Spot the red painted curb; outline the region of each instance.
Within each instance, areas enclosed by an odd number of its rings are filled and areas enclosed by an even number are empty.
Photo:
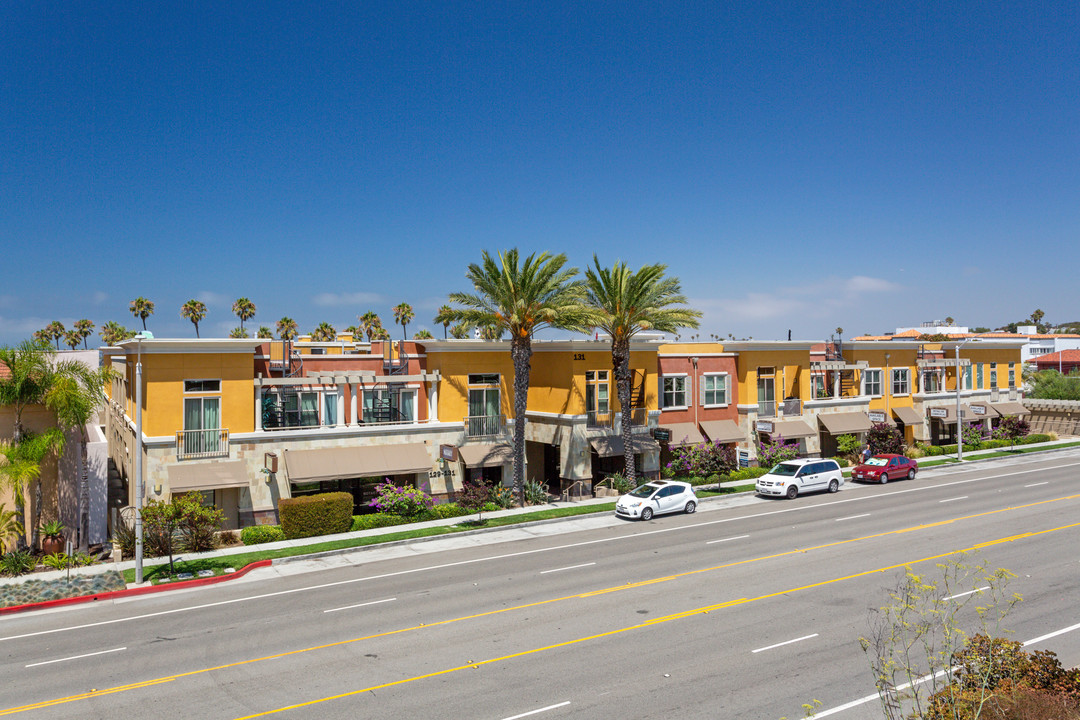
[[[220,583],[240,577],[257,568],[270,566],[273,562],[268,559],[251,563],[234,573],[204,578],[196,578],[182,582],[125,589],[89,595],[72,597],[0,608],[0,615],[107,599],[118,597],[142,595],[166,591],[177,588],[189,588]]]

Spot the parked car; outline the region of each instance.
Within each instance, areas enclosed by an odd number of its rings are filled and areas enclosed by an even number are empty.
[[[852,473],[852,479],[857,480],[882,483],[902,478],[913,479],[918,469],[917,462],[904,456],[893,454],[881,454],[869,458],[866,462],[855,467]]]
[[[615,512],[617,516],[649,520],[655,515],[676,512],[692,513],[696,510],[697,499],[692,486],[688,483],[679,481],[657,480],[643,484],[617,500]]]
[[[766,474],[758,478],[755,489],[760,495],[775,496],[785,496],[790,499],[794,499],[801,493],[820,491],[836,492],[844,481],[843,475],[838,463],[834,459],[804,458],[780,462]]]

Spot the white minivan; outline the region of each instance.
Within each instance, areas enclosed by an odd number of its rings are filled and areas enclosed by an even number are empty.
[[[836,492],[844,481],[842,472],[836,460],[816,458],[803,458],[779,462],[766,474],[758,478],[756,485],[757,494],[772,496],[785,496],[789,499],[794,499],[801,493],[820,491]]]

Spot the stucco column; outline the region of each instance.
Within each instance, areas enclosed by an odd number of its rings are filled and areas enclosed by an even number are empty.
[[[256,387],[254,403],[255,431],[258,432],[262,430],[261,396],[262,392],[260,388]]]
[[[344,425],[344,414],[345,404],[344,394],[346,390],[346,385],[340,382],[337,386],[337,414],[335,427],[340,427]]]
[[[438,413],[438,385],[436,381],[431,381],[429,384],[429,413],[428,411],[429,422],[439,422]]]
[[[349,383],[350,393],[350,425],[358,425],[360,421],[357,412],[357,397],[361,387],[356,383]]]

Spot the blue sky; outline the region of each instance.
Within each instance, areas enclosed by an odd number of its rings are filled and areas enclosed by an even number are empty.
[[[305,332],[324,320],[341,329],[373,309],[391,326],[391,307],[404,300],[416,308],[410,334],[425,326],[441,337],[431,318],[449,292],[468,289],[464,269],[486,249],[565,252],[573,265],[666,262],[704,318],[700,333],[771,339],[821,339],[841,325],[848,336],[952,316],[962,324],[996,326],[1043,308],[1049,321],[1079,320],[1075,276],[1080,259],[1080,4],[1069,0],[1028,3],[430,3],[426,2],[89,4],[13,0],[0,9],[0,218],[5,278],[0,287],[0,343],[16,342],[53,320],[136,323],[127,304],[141,294],[157,304],[148,326],[159,337],[194,336],[178,308],[193,296],[209,305],[202,335],[223,336],[237,324],[230,303],[244,295],[257,304],[256,327],[289,314]]]

